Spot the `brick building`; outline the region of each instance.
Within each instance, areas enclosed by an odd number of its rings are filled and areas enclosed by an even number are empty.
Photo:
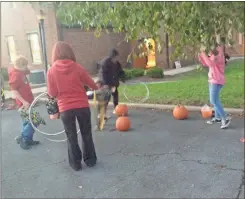
[[[6,67],[10,66],[16,55],[21,54],[27,57],[29,61],[32,70],[39,70],[45,68],[42,59],[42,54],[37,14],[30,4],[26,2],[5,2],[1,4],[1,67]],[[97,62],[107,55],[108,51],[112,48],[117,48],[120,53],[120,61],[125,67],[127,58],[132,49],[133,42],[123,42],[125,36],[124,33],[117,34],[113,33],[108,34],[103,32],[99,38],[94,37],[94,32],[90,31],[91,32],[84,31],[80,28],[66,28],[59,24],[57,21],[55,13],[51,8],[46,8],[44,9],[45,16],[44,25],[46,41],[46,47],[48,63],[51,64],[51,58],[52,48],[56,41],[62,40],[68,43],[72,46],[78,62],[86,68],[91,74],[95,74],[97,72],[96,68]],[[233,55],[244,55],[244,37],[240,34],[234,34],[234,38],[236,42],[233,48],[229,47],[228,52]],[[156,54],[156,58],[157,66],[164,68],[166,68],[166,49],[160,54]],[[182,61],[182,65],[194,63],[193,60]],[[144,64],[144,59],[141,59],[140,64]]]

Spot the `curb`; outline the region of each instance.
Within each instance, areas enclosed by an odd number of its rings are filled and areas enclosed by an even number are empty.
[[[147,104],[129,103],[120,103],[123,104],[127,104],[128,107],[135,108],[149,109],[166,110],[173,110],[176,105],[172,105],[156,104]],[[244,109],[232,108],[224,108],[225,112],[233,114],[242,114],[244,113]],[[198,106],[184,106],[186,107],[188,111],[193,112],[200,112],[200,111],[202,107]],[[92,105],[93,105],[94,102],[93,101],[89,101],[89,104]],[[45,102],[45,100],[41,98],[40,100],[41,102]],[[110,101],[109,106],[113,106],[113,103],[111,102]]]
[[[129,103],[125,103],[128,107],[137,108],[151,109],[166,110],[173,110],[176,105],[171,105],[155,104],[145,104]],[[242,114],[244,111],[244,109],[230,108],[224,108],[224,110],[228,113],[238,114]],[[200,112],[200,111],[202,107],[196,106],[184,106],[189,110],[187,111],[196,112]],[[114,104],[110,102],[109,105],[111,106]]]

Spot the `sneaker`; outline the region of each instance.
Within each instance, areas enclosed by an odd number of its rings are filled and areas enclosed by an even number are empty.
[[[15,139],[18,145],[19,144],[20,144],[22,136],[21,138],[21,136],[17,136]]]
[[[27,141],[30,146],[31,144],[31,146],[40,144],[40,141],[29,140]]]
[[[32,145],[31,146],[40,144],[40,141],[27,140],[26,143],[27,141],[28,145]],[[18,145],[19,144],[20,144],[22,137],[21,136],[17,136],[15,139]]]
[[[207,121],[207,125],[208,124],[220,123],[221,121],[221,119],[213,118],[211,120]]]
[[[28,141],[23,139],[23,137],[20,141],[20,147],[25,150],[27,150],[31,148],[31,145],[29,145]]]
[[[230,126],[231,118],[227,118],[227,119],[221,121],[221,129],[223,129],[228,128],[229,124]]]

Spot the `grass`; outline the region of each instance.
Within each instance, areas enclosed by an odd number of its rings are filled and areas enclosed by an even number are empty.
[[[209,104],[208,79],[207,75],[208,71],[204,69],[201,71],[193,71],[173,77],[176,82],[169,82],[157,84],[149,84],[148,87],[150,91],[150,95],[148,100],[143,103],[162,104],[173,104],[194,105],[199,105]],[[221,101],[224,107],[231,108],[244,108],[244,60],[233,60],[227,65],[225,73],[226,83],[221,92]],[[134,85],[128,85],[125,90],[128,97],[131,101],[136,103],[146,95],[146,90],[144,86],[139,84]],[[123,86],[119,89],[120,95],[120,101],[127,102],[127,101],[123,94]]]

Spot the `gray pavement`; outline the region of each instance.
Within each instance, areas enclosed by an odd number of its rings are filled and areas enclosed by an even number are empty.
[[[13,139],[19,134],[19,117],[16,111],[2,111],[2,190],[4,198],[130,198],[138,197],[146,198],[243,198],[244,194],[244,144],[238,140],[244,136],[244,119],[234,118],[230,129],[220,130],[218,125],[208,126],[198,113],[191,113],[189,119],[185,121],[175,121],[170,112],[130,109],[130,117],[132,124],[132,129],[124,133],[117,132],[114,128],[115,118],[111,118],[106,125],[104,132],[94,132],[94,137],[98,158],[98,164],[93,168],[88,168],[84,165],[82,171],[76,172],[71,169],[68,164],[66,143],[54,143],[44,139],[40,134],[36,133],[36,139],[40,140],[42,144],[27,151],[22,151]],[[61,121],[47,121],[47,126],[40,129],[50,132],[62,130]],[[47,117],[43,106],[41,107],[43,116]]]

